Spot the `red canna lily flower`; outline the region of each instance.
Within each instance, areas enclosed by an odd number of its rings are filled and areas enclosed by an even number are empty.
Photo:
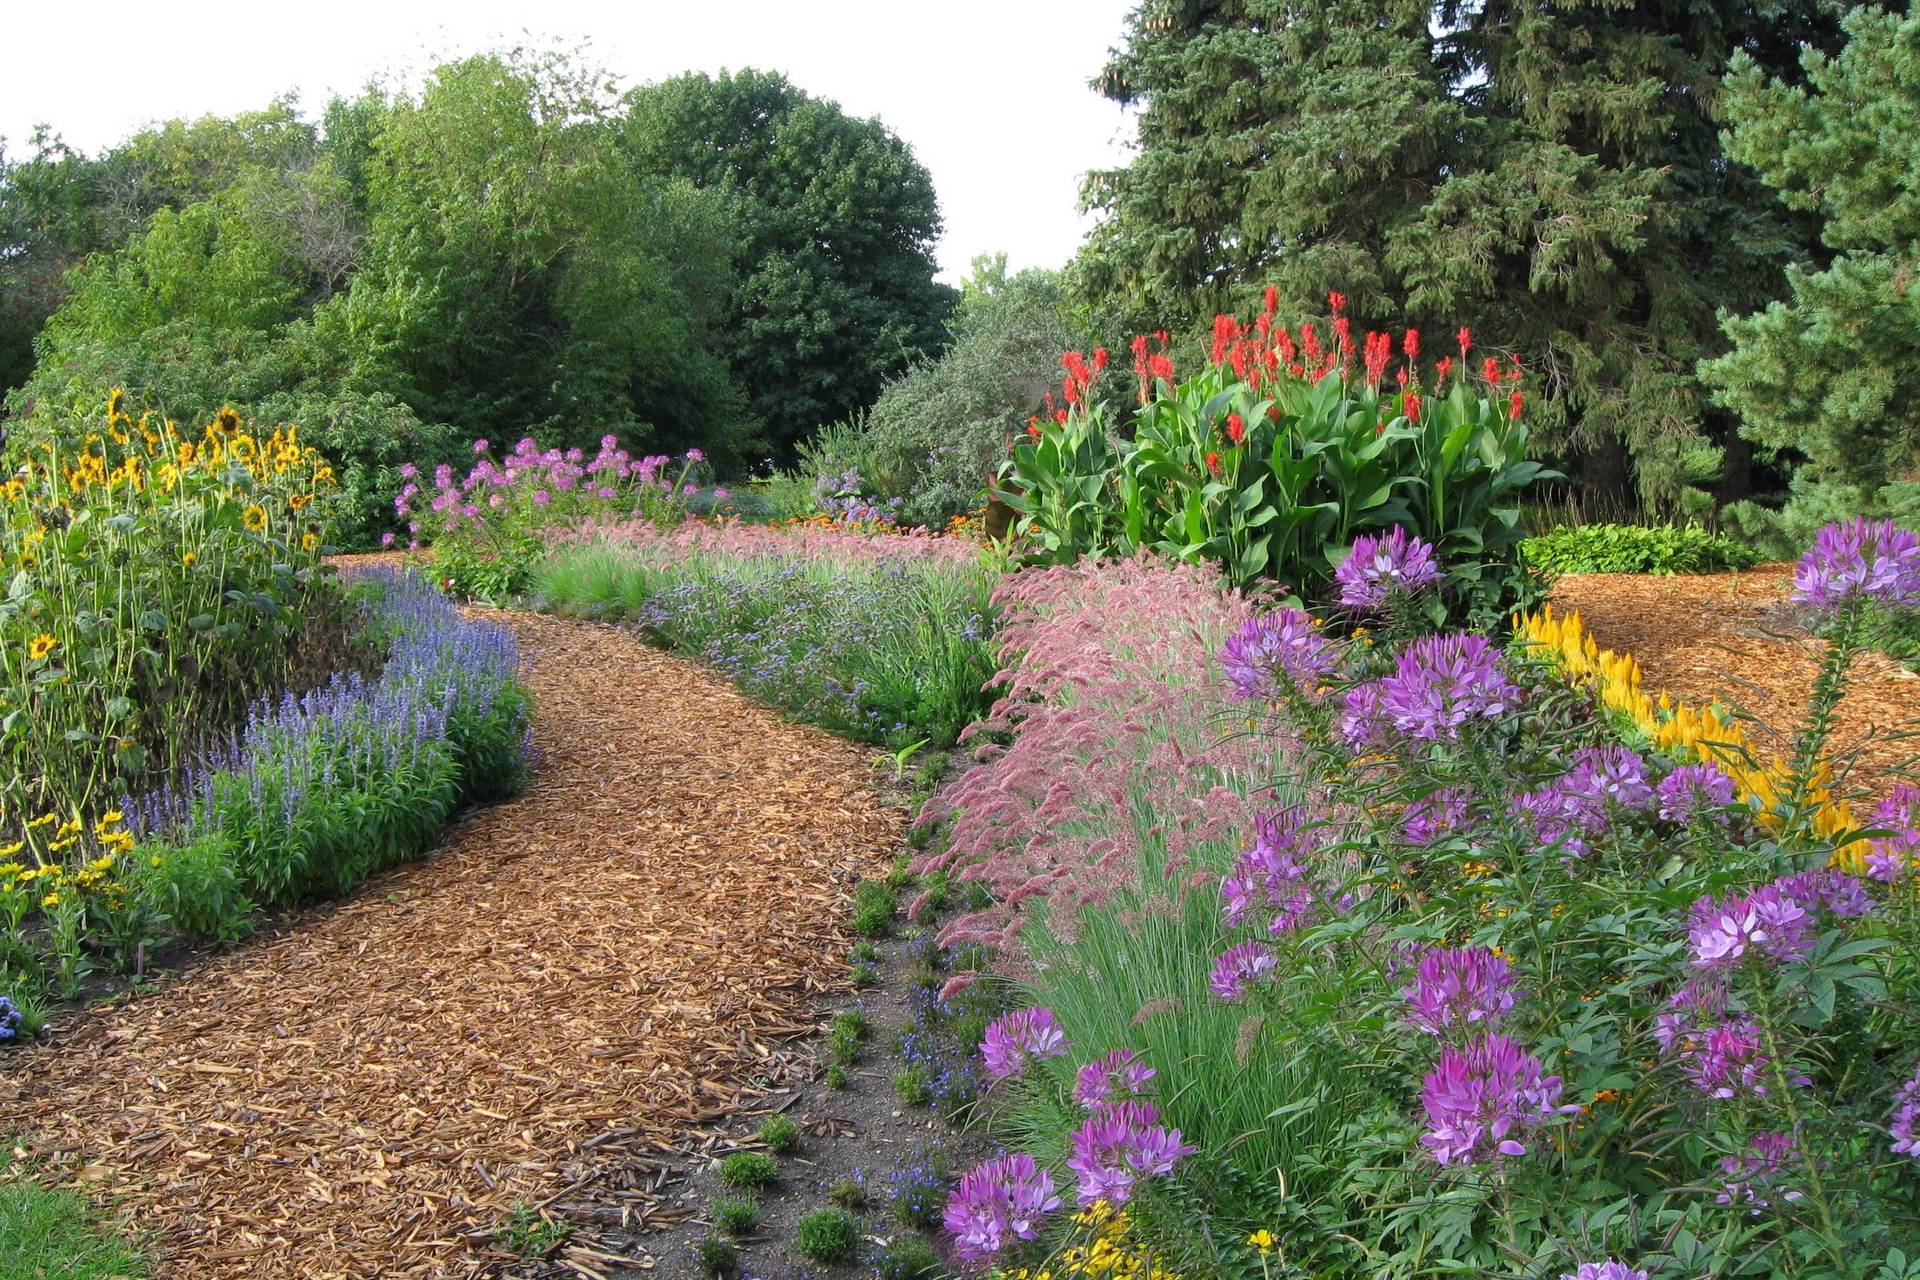
[[[1328,295],[1329,310],[1336,315],[1343,310],[1346,305],[1347,300],[1344,294],[1336,291],[1330,291]]]
[[[1029,418],[1026,427],[1026,431],[1031,440],[1038,441],[1041,437],[1041,431],[1037,415]]]
[[[1464,363],[1472,347],[1470,331],[1468,327],[1463,325],[1458,330],[1456,336],[1459,347],[1461,360]]]
[[[1509,414],[1510,420],[1517,420],[1523,409],[1523,399],[1522,392],[1516,387],[1511,394],[1509,402]]]
[[[1417,388],[1408,387],[1403,396],[1403,410],[1410,423],[1418,423],[1421,409],[1421,401]]]
[[[1109,360],[1109,352],[1103,347],[1095,347],[1093,355],[1092,369],[1096,375],[1103,371]]]
[[[1405,330],[1403,341],[1403,351],[1406,358],[1411,361],[1417,357],[1420,339],[1418,330],[1410,327]]]
[[[1367,384],[1377,389],[1391,356],[1391,340],[1388,334],[1381,332],[1369,332],[1364,341],[1363,362]]]
[[[1498,358],[1490,356],[1483,359],[1483,376],[1488,383],[1497,387],[1501,380],[1501,376]]]
[[[1270,284],[1265,288],[1263,296],[1263,306],[1265,315],[1270,318],[1276,313],[1278,300],[1277,287]]]
[[[1453,364],[1453,357],[1441,357],[1436,363],[1435,368],[1438,386],[1443,389]]]
[[[1226,428],[1226,435],[1233,445],[1238,446],[1243,442],[1246,435],[1244,421],[1239,413],[1229,413]]]
[[[1217,478],[1220,474],[1220,461],[1218,452],[1208,452],[1204,459],[1208,471]]]

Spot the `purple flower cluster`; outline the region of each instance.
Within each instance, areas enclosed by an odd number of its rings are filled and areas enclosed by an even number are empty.
[[[1520,692],[1501,670],[1498,652],[1483,635],[1466,633],[1421,637],[1400,654],[1395,672],[1377,682],[1376,693],[1363,684],[1349,691],[1341,733],[1350,743],[1377,742],[1391,734],[1431,741],[1455,741],[1470,720],[1498,718],[1513,706]]]
[[[1015,1153],[981,1164],[963,1176],[950,1196],[942,1218],[946,1230],[954,1236],[956,1251],[963,1257],[976,1260],[992,1257],[1014,1242],[1036,1239],[1042,1217],[1061,1206],[1051,1175],[1038,1167],[1031,1155]]]
[[[1632,1269],[1628,1264],[1610,1259],[1597,1263],[1581,1264],[1574,1273],[1563,1273],[1559,1280],[1648,1280],[1649,1271]]]
[[[1822,612],[1833,611],[1856,599],[1871,599],[1890,606],[1920,605],[1920,538],[1889,520],[1873,521],[1860,517],[1846,522],[1829,524],[1818,533],[1812,547],[1801,557],[1794,574],[1793,600]]]
[[[1757,1217],[1774,1202],[1768,1197],[1777,1196],[1786,1204],[1803,1198],[1803,1192],[1777,1186],[1778,1179],[1796,1148],[1792,1136],[1783,1132],[1763,1132],[1753,1135],[1746,1152],[1740,1155],[1723,1157],[1719,1162],[1725,1181],[1715,1200],[1717,1204],[1750,1206],[1750,1214]]]
[[[1470,809],[1471,793],[1463,788],[1441,788],[1422,796],[1408,804],[1401,817],[1402,833],[1408,843],[1418,845],[1429,845],[1465,825]]]
[[[1506,960],[1488,948],[1470,947],[1431,949],[1418,961],[1414,983],[1400,991],[1409,1006],[1408,1023],[1417,1030],[1436,1037],[1490,1030],[1515,1006],[1514,977]]]
[[[1255,909],[1268,916],[1268,933],[1278,936],[1301,927],[1310,921],[1319,895],[1310,876],[1309,860],[1317,850],[1316,829],[1308,823],[1304,810],[1293,808],[1279,811],[1265,811],[1256,816],[1255,844],[1240,855],[1233,872],[1222,880],[1223,913],[1228,926],[1239,926]]]
[[[1160,1125],[1158,1109],[1145,1101],[1131,1100],[1097,1106],[1086,1122],[1073,1135],[1067,1165],[1078,1177],[1078,1201],[1084,1207],[1102,1199],[1115,1206],[1127,1202],[1137,1181],[1170,1172],[1177,1161],[1196,1149],[1182,1143],[1181,1131]]]
[[[1022,1073],[1032,1062],[1064,1055],[1069,1044],[1051,1008],[1035,1007],[1003,1014],[987,1026],[981,1045],[981,1052],[987,1075],[994,1080],[1006,1079]]]
[[[1840,918],[1858,917],[1870,911],[1873,904],[1858,880],[1840,871],[1832,869],[1786,876],[1745,894],[1729,893],[1718,898],[1703,898],[1694,904],[1689,930],[1691,962],[1701,972],[1721,972],[1737,966],[1752,952],[1783,962],[1801,959],[1812,946],[1817,911],[1823,909]]]
[[[1664,1052],[1680,1059],[1684,1074],[1695,1089],[1705,1096],[1724,1100],[1742,1096],[1765,1097],[1770,1091],[1764,1080],[1773,1058],[1762,1050],[1764,1039],[1759,1023],[1747,1014],[1729,1012],[1726,987],[1711,973],[1683,987],[1669,999],[1668,1007],[1655,1018],[1654,1036]],[[1789,1075],[1789,1082],[1798,1085],[1808,1083],[1806,1076]]]
[[[1651,806],[1656,795],[1648,779],[1645,762],[1635,751],[1619,746],[1581,748],[1568,772],[1545,786],[1514,797],[1514,808],[1531,826],[1535,837],[1543,846],[1558,848],[1573,856],[1585,856],[1590,850],[1589,841],[1603,834],[1614,816],[1642,812]]]
[[[1676,768],[1660,781],[1656,789],[1659,817],[1666,821],[1690,826],[1704,816],[1724,824],[1728,816],[1725,810],[1734,803],[1736,794],[1733,780],[1712,764],[1692,764]]]
[[[1321,634],[1315,619],[1300,609],[1282,608],[1250,618],[1225,644],[1221,663],[1236,696],[1242,700],[1270,702],[1290,687],[1310,696],[1335,669],[1339,660],[1331,643]]]
[[[1521,1139],[1554,1116],[1578,1111],[1577,1107],[1560,1105],[1561,1077],[1544,1075],[1540,1062],[1513,1039],[1489,1032],[1470,1041],[1462,1048],[1446,1047],[1423,1082],[1422,1101],[1430,1126],[1420,1140],[1439,1164],[1488,1162],[1502,1156],[1523,1156],[1528,1148]]]
[[[1076,1103],[1087,1108],[1142,1095],[1157,1073],[1136,1050],[1122,1048],[1083,1066],[1077,1075],[1073,1096]]]
[[[1920,1161],[1920,1067],[1917,1067],[1912,1077],[1899,1088],[1894,1097],[1895,1110],[1892,1116],[1889,1130],[1893,1140],[1892,1152]]]
[[[1886,836],[1874,842],[1866,858],[1866,873],[1877,882],[1890,883],[1910,877],[1920,863],[1920,790],[1908,785],[1900,785],[1877,805],[1873,817],[1873,826],[1888,832]]]
[[[0,1044],[18,1039],[23,1023],[23,1014],[9,997],[0,994]]]
[[[1247,941],[1231,947],[1217,958],[1210,973],[1209,984],[1212,993],[1221,1000],[1231,1002],[1243,998],[1249,988],[1277,968],[1278,959],[1270,946],[1258,941]]]
[[[1403,528],[1396,526],[1382,536],[1364,535],[1356,538],[1350,553],[1333,575],[1343,604],[1365,612],[1379,612],[1398,596],[1410,596],[1440,583],[1441,575],[1435,561],[1433,546],[1416,537],[1410,537]]]

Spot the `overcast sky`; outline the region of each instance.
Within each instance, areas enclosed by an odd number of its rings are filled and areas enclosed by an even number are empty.
[[[1125,113],[1089,88],[1135,0],[974,0],[961,4],[905,0],[638,0],[586,3],[575,0],[433,0],[423,3],[324,0],[294,5],[219,3],[81,3],[28,0],[0,19],[10,56],[0,78],[0,135],[19,148],[37,123],[49,123],[74,147],[97,152],[150,121],[256,109],[293,88],[311,117],[333,91],[352,92],[376,74],[414,78],[435,60],[507,44],[588,41],[592,57],[631,85],[687,71],[769,67],[857,116],[877,115],[909,144],[933,175],[947,229],[938,250],[943,278],[956,282],[977,253],[1006,251],[1014,267],[1060,265],[1073,253],[1087,225],[1076,209],[1081,175],[1124,158],[1131,132]]]

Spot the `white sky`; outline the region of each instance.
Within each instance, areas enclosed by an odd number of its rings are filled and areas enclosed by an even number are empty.
[[[19,149],[39,122],[50,124],[74,147],[95,153],[150,121],[256,109],[295,88],[308,115],[316,117],[331,91],[352,92],[378,73],[412,79],[436,60],[503,45],[589,42],[590,57],[631,84],[655,81],[686,70],[772,69],[857,116],[877,115],[909,144],[933,176],[947,230],[938,250],[942,278],[956,283],[976,254],[1005,250],[1013,267],[1062,265],[1088,227],[1076,208],[1082,174],[1123,159],[1132,129],[1125,113],[1089,88],[1136,0],[826,0],[631,0],[623,5],[580,2],[307,0],[303,3],[101,3],[30,0],[10,8],[3,24],[9,55],[0,78],[0,136]]]

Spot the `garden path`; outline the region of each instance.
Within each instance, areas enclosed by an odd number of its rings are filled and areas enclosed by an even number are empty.
[[[1717,699],[1754,718],[1749,732],[1782,756],[1810,695],[1821,653],[1816,640],[1794,625],[1785,601],[1791,585],[1791,566],[1765,566],[1737,574],[1655,576],[1618,574],[1568,575],[1557,582],[1552,600],[1557,609],[1578,610],[1598,643],[1639,660],[1646,690],[1703,706]],[[1890,774],[1920,751],[1914,739],[1901,737],[1920,721],[1920,678],[1878,653],[1868,653],[1858,659],[1835,732],[1836,759],[1853,765],[1844,789],[1884,795]]]
[[[489,1239],[517,1203],[546,1204],[592,1181],[599,1200],[644,1213],[655,1199],[664,1148],[740,1103],[743,1079],[806,1026],[811,996],[837,984],[852,882],[883,867],[903,831],[904,815],[878,800],[870,753],[761,709],[716,676],[608,626],[502,614],[528,656],[541,761],[524,796],[462,819],[435,852],[121,1007],[72,1020],[51,1043],[11,1055],[0,1077],[0,1115],[70,1177],[123,1204],[169,1276],[181,1279],[474,1276],[504,1257]]]

